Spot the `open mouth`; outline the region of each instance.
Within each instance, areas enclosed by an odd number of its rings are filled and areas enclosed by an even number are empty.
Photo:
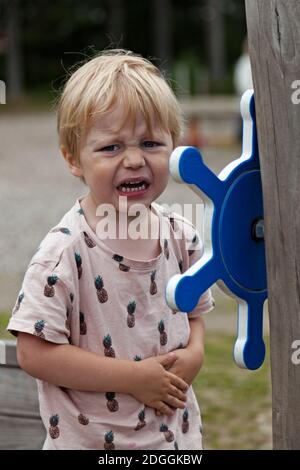
[[[129,182],[123,183],[116,188],[122,193],[126,195],[127,194],[135,193],[147,190],[150,185],[149,183],[143,180],[142,181],[136,182]]]

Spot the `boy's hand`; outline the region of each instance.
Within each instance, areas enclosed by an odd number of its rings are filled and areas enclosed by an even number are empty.
[[[177,359],[177,355],[173,352],[168,354],[154,358],[149,358],[136,363],[137,373],[132,388],[132,395],[142,403],[157,410],[162,414],[172,416],[174,413],[173,409],[179,408],[184,409],[186,400],[186,392],[188,389],[188,384],[179,377],[169,371],[169,370]]]
[[[183,349],[179,349],[172,351],[176,356],[177,358],[173,364],[169,367],[168,371],[181,378],[190,386],[201,368],[203,361],[203,354],[195,350],[191,347],[187,346],[187,347]],[[156,410],[156,415],[161,417],[162,413],[158,410]],[[163,356],[157,356],[160,357],[165,357]]]
[[[174,350],[173,353],[176,354],[177,358],[176,360],[168,370],[170,372],[174,374],[184,380],[190,386],[197,375],[202,366],[203,362],[203,354],[187,346],[186,348]]]

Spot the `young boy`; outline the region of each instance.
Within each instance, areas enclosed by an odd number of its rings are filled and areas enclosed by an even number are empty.
[[[78,199],[73,207],[47,235],[29,265],[8,329],[18,336],[18,360],[23,369],[38,379],[41,416],[48,432],[43,449],[202,449],[202,441],[200,412],[191,385],[202,364],[204,327],[201,315],[214,308],[210,290],[202,296],[196,309],[188,314],[171,310],[166,303],[164,294],[166,283],[172,275],[183,272],[201,256],[202,252],[195,240],[195,229],[186,219],[164,210],[154,202],[166,187],[168,180],[168,164],[170,153],[179,140],[182,125],[180,109],[174,95],[157,68],[145,59],[123,50],[111,50],[103,53],[78,68],[65,85],[58,107],[58,128],[61,150],[72,174],[82,179],[88,187],[88,194]],[[99,235],[99,224],[104,221],[103,208],[115,208],[117,232],[127,229],[125,235],[105,239]],[[137,202],[145,209],[141,220],[147,232],[147,237],[132,239],[127,222],[133,221],[131,210]],[[182,238],[175,238],[175,231],[182,224]],[[187,248],[187,241],[195,242]],[[161,235],[170,232],[169,238]],[[156,231],[157,237],[149,236]]]

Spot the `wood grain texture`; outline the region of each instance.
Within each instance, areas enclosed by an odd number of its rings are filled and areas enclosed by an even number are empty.
[[[0,428],[1,432],[0,443],[0,450],[41,450],[45,439],[45,429],[41,420],[30,418],[23,418],[15,416],[0,416]]]
[[[266,252],[268,280],[271,349],[271,364],[273,407],[273,441],[275,449],[300,449],[300,365],[293,364],[291,357],[293,352],[292,345],[294,340],[300,339],[300,134],[299,130],[300,118],[300,104],[293,103],[292,96],[295,91],[291,85],[300,78],[300,2],[296,0],[246,0],[246,9],[249,47],[253,74],[264,203]]]
[[[19,368],[16,357],[16,341],[5,340],[1,342],[2,360],[5,364],[1,365],[0,370],[0,449],[41,449],[45,438],[46,432],[39,414],[39,408],[37,387],[36,380]]]

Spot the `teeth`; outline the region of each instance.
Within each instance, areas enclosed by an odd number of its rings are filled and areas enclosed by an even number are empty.
[[[142,181],[138,181],[134,182],[130,181],[126,181],[122,184],[139,184],[140,183],[141,185]]]
[[[121,187],[121,191],[125,193],[132,192],[140,191],[141,190],[145,189],[145,185],[144,184],[135,188],[127,188],[123,186]]]

